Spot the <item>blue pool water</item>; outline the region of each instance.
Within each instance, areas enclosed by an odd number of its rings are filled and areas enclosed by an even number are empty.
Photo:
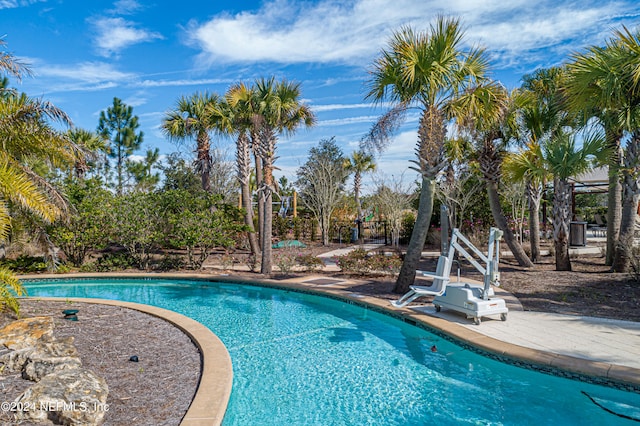
[[[640,394],[559,378],[504,364],[471,352],[422,329],[361,307],[322,297],[248,285],[180,280],[81,280],[28,282],[26,286],[30,296],[91,297],[122,300],[153,305],[179,312],[204,324],[220,337],[228,349],[233,362],[234,378],[231,400],[224,420],[225,425],[478,425],[625,425],[638,423],[606,412],[585,396],[584,391],[607,409],[640,419]],[[430,351],[435,344],[438,352]]]

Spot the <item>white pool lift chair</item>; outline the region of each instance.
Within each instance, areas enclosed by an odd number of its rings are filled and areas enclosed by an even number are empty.
[[[447,256],[440,255],[438,261],[435,273],[416,270],[416,274],[420,276],[433,278],[433,283],[429,286],[417,286],[419,285],[410,286],[410,291],[401,297],[399,300],[390,302],[392,305],[399,308],[404,307],[419,297],[428,296],[438,296],[444,294],[445,291],[450,278],[451,263]]]
[[[410,287],[410,291],[396,301],[390,303],[395,307],[402,308],[419,297],[426,296],[434,296],[433,304],[437,312],[444,308],[460,312],[473,319],[476,325],[480,325],[482,317],[499,314],[502,321],[506,321],[508,310],[505,300],[495,296],[492,286],[499,286],[500,275],[498,271],[500,242],[503,232],[496,228],[491,227],[487,255],[478,249],[456,229],[452,230],[452,235],[447,256],[441,255],[439,258],[436,273],[432,274],[416,271],[422,276],[432,276],[434,280],[432,285],[427,287],[414,285]],[[465,257],[483,276],[483,284],[461,281],[451,283],[449,278],[456,251]]]

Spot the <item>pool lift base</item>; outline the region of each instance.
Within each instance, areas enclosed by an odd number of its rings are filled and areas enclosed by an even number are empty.
[[[444,308],[463,313],[469,318],[473,318],[475,324],[480,325],[482,317],[499,314],[502,321],[506,321],[508,310],[504,299],[496,297],[492,286],[499,286],[499,280],[500,276],[498,271],[499,255],[499,243],[503,233],[498,228],[491,228],[487,256],[483,253],[456,229],[453,230],[447,256],[440,256],[436,273],[432,274],[416,271],[425,276],[434,276],[434,283],[431,287],[417,286],[412,286],[410,291],[392,304],[397,307],[402,307],[421,296],[435,296],[433,302],[437,312]],[[457,282],[450,284],[450,270],[456,251],[463,255],[477,270],[483,274],[483,285],[460,281],[459,276]],[[484,266],[479,263],[469,252],[470,251],[483,262]]]

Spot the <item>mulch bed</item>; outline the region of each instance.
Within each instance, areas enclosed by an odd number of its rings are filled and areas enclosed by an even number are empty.
[[[178,425],[188,409],[199,382],[201,363],[199,350],[184,333],[164,320],[130,309],[96,304],[22,300],[21,305],[21,317],[52,316],[55,322],[54,337],[74,336],[74,342],[84,366],[105,379],[109,387],[108,408],[103,425],[115,426],[128,425]],[[22,379],[20,374],[3,373],[0,377],[0,400],[9,402],[14,400],[33,383]],[[77,322],[65,320],[61,312],[66,309],[79,309]],[[12,422],[10,412],[0,412],[0,425],[29,424]],[[3,312],[0,316],[0,327],[15,319],[12,315]],[[138,362],[128,361],[133,354],[139,358]]]

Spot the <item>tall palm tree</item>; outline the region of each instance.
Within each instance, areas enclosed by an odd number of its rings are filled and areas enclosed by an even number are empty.
[[[263,173],[262,180],[259,184],[259,191],[262,195],[264,207],[264,216],[261,229],[262,245],[262,252],[261,273],[266,274],[271,273],[272,269],[272,194],[275,190],[275,183],[273,175],[277,141],[280,134],[292,134],[301,125],[309,127],[315,123],[315,116],[307,106],[301,103],[300,96],[300,84],[284,80],[277,82],[273,77],[268,79],[260,79],[255,82],[254,89],[255,105],[259,105],[253,120],[253,127],[258,137],[258,144],[254,147],[256,154],[260,159]]]
[[[618,45],[618,39],[608,40],[606,47],[592,46],[585,52],[573,55],[572,60],[567,66],[568,76],[565,89],[567,94],[568,104],[572,109],[582,112],[586,118],[596,117],[604,129],[610,156],[608,163],[607,239],[606,264],[612,266],[618,241],[622,217],[622,186],[620,176],[620,170],[622,166],[622,151],[621,142],[628,119],[636,107],[629,97],[627,66],[619,66],[622,52]]]
[[[632,32],[623,26],[623,29],[615,32],[615,39],[608,43],[607,48],[611,51],[612,67],[615,67],[618,73],[618,84],[622,87],[617,92],[621,98],[623,106],[623,118],[617,121],[623,123],[623,127],[630,135],[625,151],[621,173],[623,184],[623,199],[619,238],[614,255],[613,270],[617,272],[628,272],[632,255],[634,232],[637,221],[638,201],[640,197],[640,186],[638,180],[640,173],[640,30]]]
[[[511,174],[515,179],[524,181],[528,200],[531,259],[535,262],[540,259],[540,234],[539,211],[544,186],[547,181],[547,172],[542,160],[542,146],[547,140],[564,126],[571,125],[571,117],[565,112],[565,103],[561,88],[565,74],[561,68],[540,69],[531,74],[525,75],[520,90],[516,91],[514,100],[517,108],[517,139],[525,148],[517,154],[509,156],[508,164]]]
[[[353,173],[354,177],[353,185],[354,191],[354,196],[357,208],[357,219],[362,220],[364,218],[362,208],[360,197],[360,193],[362,184],[362,175],[365,173],[376,170],[376,165],[372,155],[361,150],[359,151],[353,152],[350,158],[345,159],[345,168],[348,173]]]
[[[166,113],[162,123],[162,130],[169,138],[175,141],[183,141],[188,139],[195,138],[197,144],[195,165],[196,171],[200,174],[203,191],[211,192],[210,176],[212,161],[210,152],[211,146],[210,132],[216,128],[217,124],[211,117],[210,108],[221,101],[218,95],[205,92],[194,94],[188,97],[183,96],[178,99],[175,109]]]
[[[524,181],[526,194],[528,201],[529,225],[531,256],[531,260],[535,262],[539,261],[541,257],[540,244],[540,232],[539,211],[543,188],[548,179],[549,174],[544,163],[544,158],[541,145],[537,142],[531,141],[524,149],[520,149],[517,153],[511,153],[506,156],[504,166],[505,170],[514,181]]]
[[[483,78],[487,67],[487,60],[483,50],[475,48],[462,50],[463,33],[459,19],[439,17],[427,32],[416,32],[408,26],[394,33],[388,45],[373,64],[367,97],[376,101],[388,100],[397,105],[379,121],[378,129],[382,129],[381,141],[389,140],[383,133],[398,128],[392,124],[402,117],[401,111],[415,105],[421,110],[416,151],[417,159],[414,163],[422,178],[419,207],[416,221],[402,267],[393,291],[400,293],[406,292],[415,279],[415,273],[425,241],[433,208],[436,177],[445,165],[444,150],[446,131],[445,105],[462,90],[476,80]]]
[[[496,225],[503,231],[504,239],[520,266],[532,268],[533,264],[514,235],[502,210],[499,194],[499,188],[502,175],[502,166],[503,160],[512,130],[515,125],[514,107],[512,97],[502,85],[493,81],[486,81],[471,88],[456,99],[452,106],[453,113],[458,119],[460,129],[466,132],[474,144],[475,154],[486,188],[490,207]]]
[[[243,83],[239,83],[230,87],[225,96],[228,109],[218,108],[212,112],[222,118],[224,124],[223,126],[229,134],[236,134],[236,171],[241,190],[241,202],[244,212],[244,222],[248,229],[248,238],[252,256],[257,256],[260,252],[260,247],[254,226],[253,215],[253,208],[251,186],[251,171],[252,131],[252,127],[258,106],[254,105],[254,94],[251,88]],[[260,213],[265,205],[258,203],[259,210],[258,223],[264,217]],[[259,162],[256,155],[256,170],[260,169],[260,179],[262,174]]]
[[[571,219],[571,186],[569,182],[569,178],[589,171],[593,166],[593,159],[603,159],[606,154],[604,139],[595,134],[584,138],[581,149],[577,147],[575,132],[559,131],[544,147],[544,160],[548,169],[554,178],[553,225],[554,241],[556,256],[556,271],[571,271],[571,262],[569,256],[569,223]]]

